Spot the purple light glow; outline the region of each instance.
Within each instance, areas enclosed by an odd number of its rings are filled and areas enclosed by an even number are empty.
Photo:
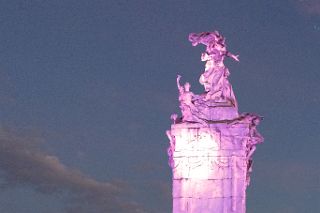
[[[201,60],[206,62],[204,73],[200,77],[199,81],[204,87],[205,93],[197,95],[190,91],[190,85],[188,81],[184,86],[180,85],[181,75],[177,76],[177,84],[179,92],[179,99],[182,116],[180,119],[175,113],[171,117],[173,123],[171,127],[166,133],[170,141],[170,145],[168,149],[169,163],[173,172],[173,213],[191,213],[228,212],[245,213],[246,188],[251,180],[249,174],[252,169],[252,155],[255,150],[255,145],[262,142],[263,138],[255,129],[262,117],[248,113],[239,115],[236,99],[228,79],[229,71],[224,65],[223,61],[226,56],[238,61],[238,56],[232,54],[226,50],[225,39],[216,31],[189,35],[189,39],[194,47],[200,43],[206,45],[206,51],[201,55]]]

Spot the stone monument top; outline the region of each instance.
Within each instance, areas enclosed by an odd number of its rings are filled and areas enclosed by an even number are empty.
[[[191,33],[189,36],[189,40],[193,46],[197,46],[199,44],[204,44],[206,47],[206,51],[201,56],[201,60],[206,62],[204,71],[201,75],[199,81],[204,87],[205,92],[203,94],[197,95],[190,91],[190,85],[188,82],[183,86],[180,85],[181,76],[178,75],[177,80],[177,84],[179,91],[179,96],[180,106],[182,113],[182,121],[185,121],[203,123],[219,120],[231,120],[236,118],[239,116],[238,111],[237,102],[231,85],[227,79],[230,74],[229,69],[225,67],[224,62],[225,57],[229,57],[239,62],[239,56],[231,53],[227,50],[224,37],[219,32],[215,31],[213,32]]]
[[[252,170],[252,156],[255,151],[257,144],[262,143],[263,138],[256,128],[260,121],[261,117],[253,113],[238,113],[237,101],[228,78],[230,73],[223,63],[227,56],[239,62],[239,57],[227,51],[224,37],[217,32],[190,33],[189,38],[193,46],[203,44],[207,47],[200,59],[205,62],[205,68],[198,81],[204,86],[204,92],[200,94],[192,93],[190,83],[181,84],[181,76],[177,75],[177,85],[179,93],[179,100],[182,117],[179,118],[177,114],[170,115],[173,122],[171,129],[166,131],[170,144],[168,150],[169,162],[172,172],[173,189],[172,193],[173,201],[173,213],[189,213],[210,212],[223,213],[227,212],[238,213],[246,213],[246,188],[250,182],[250,174]]]

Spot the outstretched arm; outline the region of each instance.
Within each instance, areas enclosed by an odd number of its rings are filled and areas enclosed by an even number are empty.
[[[235,55],[229,52],[227,52],[227,56],[233,58],[234,60],[239,61],[239,55]]]

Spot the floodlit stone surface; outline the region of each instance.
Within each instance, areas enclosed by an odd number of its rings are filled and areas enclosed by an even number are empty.
[[[201,55],[201,60],[206,62],[204,73],[200,77],[199,81],[204,87],[205,93],[198,95],[190,91],[191,86],[188,82],[183,85],[179,84],[182,76],[178,75],[177,80],[181,113],[181,118],[176,113],[171,116],[173,123],[171,127],[166,133],[170,141],[170,145],[168,149],[169,163],[172,169],[173,185],[173,213],[245,213],[246,188],[249,184],[250,178],[249,174],[252,169],[252,155],[255,150],[255,145],[262,142],[263,138],[256,129],[261,119],[258,115],[248,113],[239,115],[237,103],[232,87],[227,78],[230,74],[223,61],[226,56],[238,61],[238,56],[234,55],[227,51],[224,38],[216,31],[189,35],[189,39],[194,46],[201,44],[206,45],[206,51]]]

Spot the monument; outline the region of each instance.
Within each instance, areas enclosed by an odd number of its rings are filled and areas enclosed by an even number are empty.
[[[171,129],[166,132],[171,144],[168,149],[169,161],[172,172],[173,189],[172,193],[173,201],[173,213],[246,213],[246,188],[250,182],[250,173],[252,169],[252,155],[255,150],[256,145],[263,142],[263,138],[256,129],[262,117],[252,113],[239,114],[236,99],[231,85],[228,80],[229,71],[224,64],[225,57],[229,57],[239,62],[238,56],[227,51],[224,37],[216,31],[214,32],[192,33],[188,36],[193,46],[204,43],[206,50],[201,56],[201,60],[206,62],[204,71],[201,75],[199,81],[204,87],[204,93],[197,95],[190,91],[190,83],[180,84],[182,76],[178,75],[177,80],[181,113],[181,118],[176,114],[170,115],[173,122]]]

